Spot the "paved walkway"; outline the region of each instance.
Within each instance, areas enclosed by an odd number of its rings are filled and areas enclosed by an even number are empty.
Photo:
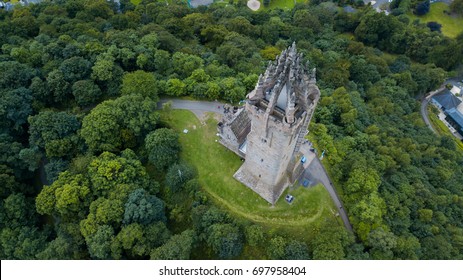
[[[330,178],[328,176],[326,171],[324,167],[317,156],[316,156],[306,170],[304,175],[317,182],[323,184],[329,193],[332,199],[336,206],[342,220],[346,228],[347,229],[352,232],[353,231],[352,226],[349,221],[347,214]]]
[[[346,228],[350,231],[352,231],[352,227],[350,223],[346,212],[326,171],[317,156],[314,156],[314,159],[310,165],[306,168],[304,176],[307,176],[312,179],[312,178],[318,182],[323,184],[329,193],[338,210]],[[197,101],[177,99],[161,99],[158,104],[158,108],[161,108],[163,103],[171,101],[173,109],[185,109],[191,111],[201,119],[206,112],[214,112],[223,115],[223,109],[224,103],[204,101]]]
[[[427,108],[429,102],[432,97],[433,96],[438,93],[445,89],[445,87],[444,85],[442,86],[436,90],[428,93],[425,98],[422,99],[421,106],[421,114],[424,121],[428,127],[433,133],[438,134],[433,127],[429,119]]]
[[[185,100],[179,99],[161,99],[158,103],[158,108],[162,108],[162,104],[169,102],[172,102],[172,109],[184,109],[192,111],[199,119],[203,119],[206,112],[212,112],[217,113],[223,115],[223,107],[225,104],[220,102],[202,101]]]

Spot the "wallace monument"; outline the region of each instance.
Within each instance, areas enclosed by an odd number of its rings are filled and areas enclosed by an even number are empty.
[[[316,84],[315,69],[310,71],[303,65],[302,54],[298,53],[294,44],[277,56],[275,62],[271,62],[263,75],[260,75],[255,89],[247,95],[245,105],[233,114],[227,114],[219,125],[219,131],[221,138],[221,143],[244,159],[244,163],[234,175],[235,178],[256,192],[271,204],[275,204],[278,199],[286,188],[295,182],[303,170],[300,148],[308,131],[308,127],[320,96],[320,92]]]

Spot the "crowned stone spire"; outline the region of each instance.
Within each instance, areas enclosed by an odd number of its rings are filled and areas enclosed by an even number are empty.
[[[268,102],[267,112],[271,115],[275,112],[275,106],[277,111],[281,111],[285,112],[286,117],[284,121],[289,124],[294,123],[294,118],[295,108],[299,106],[307,109],[310,101],[308,99],[310,84],[315,84],[315,69],[309,72],[303,65],[303,55],[297,52],[296,44],[294,42],[290,47],[284,50],[281,55],[277,56],[275,62],[271,62],[267,68],[263,76],[260,76],[257,84],[254,90],[247,95],[248,101],[254,105],[258,103],[262,100]]]

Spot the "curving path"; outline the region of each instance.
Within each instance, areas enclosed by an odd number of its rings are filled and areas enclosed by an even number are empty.
[[[421,104],[421,115],[424,121],[428,127],[434,134],[438,134],[433,127],[429,119],[427,108],[429,101],[432,97],[433,96],[438,93],[445,89],[445,87],[444,85],[434,91],[428,93],[425,98],[422,99]]]
[[[226,104],[221,102],[201,101],[185,100],[179,99],[161,99],[158,103],[158,108],[162,108],[162,104],[169,102],[172,102],[172,109],[184,109],[192,111],[200,120],[204,118],[205,113],[210,112],[218,113],[219,114],[223,114],[223,106]]]
[[[310,175],[325,186],[335,204],[340,215],[343,221],[346,228],[350,231],[352,231],[352,227],[349,221],[348,216],[336,191],[333,186],[332,182],[329,177],[325,169],[316,155],[315,158],[305,171],[310,173]],[[201,120],[207,112],[213,112],[219,114],[223,114],[223,107],[226,103],[217,102],[203,101],[199,101],[176,99],[161,99],[158,103],[158,108],[161,108],[163,104],[170,101],[173,109],[184,109],[192,111]]]
[[[346,228],[347,229],[352,232],[353,231],[352,226],[349,221],[349,218],[337,193],[332,182],[329,177],[324,167],[316,155],[310,165],[306,168],[305,172],[307,176],[313,178],[318,182],[323,184],[329,193],[333,201],[336,206],[342,220]]]

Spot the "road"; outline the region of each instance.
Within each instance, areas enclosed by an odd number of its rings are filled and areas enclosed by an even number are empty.
[[[445,87],[444,85],[442,86],[436,90],[428,93],[425,98],[422,99],[421,104],[421,114],[424,121],[428,127],[434,134],[438,134],[433,127],[429,119],[427,108],[429,101],[434,95],[445,89]]]
[[[346,228],[347,229],[352,232],[353,231],[352,226],[349,221],[347,214],[330,178],[329,177],[324,167],[316,155],[313,160],[306,170],[304,175],[314,179],[318,183],[322,183],[325,187],[329,193],[332,199],[336,206],[342,220]]]
[[[337,193],[333,186],[332,182],[329,178],[325,169],[316,155],[315,158],[305,171],[305,173],[309,172],[308,175],[324,185],[333,200],[342,219],[346,228],[350,231],[352,231],[352,227],[349,221],[347,214]],[[175,99],[161,99],[158,104],[158,108],[162,107],[162,104],[171,101],[173,109],[184,109],[192,111],[196,115],[201,119],[203,118],[206,112],[212,112],[220,114],[223,114],[223,107],[224,103],[216,102],[202,101],[198,101]]]
[[[184,100],[180,99],[161,99],[158,103],[158,108],[162,108],[162,104],[169,102],[172,102],[172,109],[184,109],[192,111],[199,119],[203,119],[205,112],[212,112],[220,114],[223,114],[223,106],[226,104],[219,102],[203,101]]]

